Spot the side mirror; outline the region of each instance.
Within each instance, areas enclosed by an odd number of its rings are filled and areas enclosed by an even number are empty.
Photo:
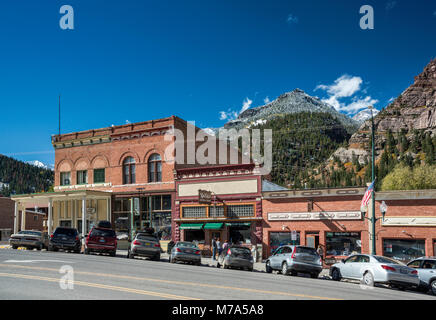
[[[344,263],[345,263],[345,259],[341,259],[341,262]]]

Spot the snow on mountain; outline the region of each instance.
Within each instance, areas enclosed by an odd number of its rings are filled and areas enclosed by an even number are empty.
[[[369,109],[365,109],[355,115],[352,119],[359,123],[362,123],[366,121],[367,120],[371,119],[371,110]],[[379,110],[375,109],[372,109],[372,113],[374,117],[379,113]]]
[[[25,162],[27,163],[34,166],[41,168],[52,170],[54,169],[54,165],[47,165],[37,160],[32,160],[34,161],[29,161]]]
[[[237,119],[227,122],[223,127],[227,129],[233,128],[238,129],[245,127],[251,126],[258,121],[267,121],[275,117],[286,114],[290,114],[302,112],[324,112],[330,114],[339,121],[347,128],[349,128],[353,131],[357,129],[358,123],[346,115],[339,112],[332,106],[321,101],[319,98],[310,96],[300,89],[296,89],[292,91],[281,95],[273,101],[265,105],[248,109],[241,113],[239,115]]]

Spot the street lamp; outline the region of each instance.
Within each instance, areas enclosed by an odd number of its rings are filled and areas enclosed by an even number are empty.
[[[378,220],[382,219],[383,222],[388,208],[385,202],[386,201],[382,201],[381,206],[380,204],[380,209],[382,216],[381,218],[375,218],[374,212],[372,216],[372,217],[369,218],[364,215],[366,215],[366,211],[361,210],[362,216],[365,220],[366,219],[371,222],[372,226],[372,232],[371,236],[373,241],[372,242],[372,254],[374,255],[376,254],[375,243],[375,225]],[[373,207],[373,210],[375,210],[375,207]]]

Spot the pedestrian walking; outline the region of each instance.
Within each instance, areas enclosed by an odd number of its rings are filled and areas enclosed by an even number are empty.
[[[218,254],[218,256],[221,255],[222,249],[221,243],[219,237],[216,242]]]
[[[318,245],[318,247],[316,251],[321,258],[322,263],[324,259],[324,251],[321,245]]]
[[[212,260],[215,260],[215,258],[217,251],[217,244],[215,236],[213,239],[212,237],[212,245],[211,243],[212,249]]]
[[[222,250],[225,251],[227,250],[229,245],[228,240],[225,240],[225,241],[222,247]]]

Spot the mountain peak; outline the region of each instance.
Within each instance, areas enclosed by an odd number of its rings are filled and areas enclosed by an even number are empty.
[[[297,88],[292,91],[283,94],[273,101],[268,103],[268,104],[248,109],[239,114],[238,118],[229,122],[224,125],[224,128],[228,129],[233,128],[238,129],[249,126],[260,121],[264,121],[282,115],[303,112],[311,112],[328,113],[341,122],[344,126],[353,130],[357,129],[357,122],[345,115],[340,113],[331,106],[323,102],[318,98],[309,95],[299,88]]]

